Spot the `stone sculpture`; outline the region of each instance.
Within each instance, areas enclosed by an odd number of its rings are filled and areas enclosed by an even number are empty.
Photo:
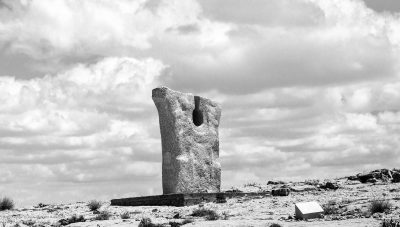
[[[221,108],[217,103],[209,99],[180,92],[174,91],[166,87],[159,87],[152,90],[152,98],[158,110],[162,145],[162,180],[163,194],[181,193],[220,192],[221,172],[221,168],[218,160],[219,156],[219,143],[218,130],[221,113]]]

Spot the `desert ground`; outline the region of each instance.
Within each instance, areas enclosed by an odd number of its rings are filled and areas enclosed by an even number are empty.
[[[400,214],[400,188],[395,169],[390,171],[385,169],[352,176],[328,180],[307,180],[300,182],[278,182],[268,181],[260,183],[249,183],[237,188],[227,190],[250,192],[266,192],[278,188],[289,188],[291,193],[287,196],[273,196],[269,195],[250,197],[244,197],[227,199],[226,203],[207,203],[184,207],[171,207],[153,206],[131,207],[110,206],[110,201],[101,201],[101,207],[95,211],[91,211],[88,206],[89,201],[66,204],[39,204],[32,207],[16,208],[0,211],[0,225],[5,226],[88,226],[98,227],[113,226],[139,226],[144,219],[150,220],[154,224],[150,226],[195,226],[270,226],[275,223],[281,226],[323,226],[327,227],[340,226],[363,226],[374,227],[381,226],[384,219],[398,219]],[[294,204],[307,201],[317,201],[325,209],[325,214],[320,219],[296,220]],[[372,201],[388,202],[389,204],[383,212],[371,212]],[[215,215],[211,217],[206,215],[202,217],[193,216],[194,211],[201,209],[215,211]]]

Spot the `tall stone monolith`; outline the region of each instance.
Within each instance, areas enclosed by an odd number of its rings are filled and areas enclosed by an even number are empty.
[[[158,110],[161,135],[162,145],[162,178],[163,194],[180,193],[219,192],[220,190],[221,168],[218,160],[219,156],[219,141],[218,130],[221,113],[221,108],[217,103],[209,99],[191,94],[174,91],[166,87],[159,87],[152,90],[152,98]]]

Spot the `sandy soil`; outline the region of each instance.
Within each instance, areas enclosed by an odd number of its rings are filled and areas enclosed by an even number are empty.
[[[284,226],[323,226],[327,227],[340,226],[363,226],[374,227],[379,226],[383,218],[400,218],[400,183],[386,183],[382,182],[370,183],[361,183],[357,181],[351,181],[344,178],[332,180],[338,183],[340,189],[334,190],[320,189],[316,183],[311,181],[291,183],[286,184],[292,191],[289,196],[275,197],[270,196],[251,198],[232,198],[221,204],[209,203],[186,207],[124,207],[110,206],[110,202],[104,202],[99,211],[108,211],[111,215],[109,220],[100,221],[94,220],[98,214],[89,210],[86,202],[75,203],[71,204],[47,205],[43,207],[35,207],[19,208],[0,212],[0,225],[7,226],[60,226],[60,220],[70,218],[73,214],[85,216],[86,222],[73,223],[67,226],[91,226],[95,227],[112,226],[138,226],[141,219],[147,217],[151,219],[153,223],[167,224],[172,221],[179,223],[186,219],[192,219],[193,223],[186,224],[185,226],[268,226],[272,223],[278,223]],[[321,205],[335,202],[336,213],[324,216],[324,218],[307,221],[294,220],[294,203],[317,200]],[[378,213],[373,215],[369,212],[370,204],[372,199],[384,199],[390,201],[393,207],[385,213]],[[195,218],[191,216],[192,212],[200,207],[216,210],[221,220],[209,221],[202,217]],[[244,191],[268,191],[281,185],[255,184],[250,184],[237,189]],[[120,215],[125,212],[129,212],[131,218],[122,220]]]

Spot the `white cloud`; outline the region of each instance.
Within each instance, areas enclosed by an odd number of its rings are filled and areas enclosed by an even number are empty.
[[[175,74],[174,78],[169,81],[173,86],[200,91],[212,89],[222,90],[226,93],[253,93],[267,88],[291,86],[319,86],[343,84],[397,77],[399,52],[396,35],[398,29],[392,24],[398,24],[400,19],[391,15],[380,15],[369,9],[359,1],[311,1],[306,0],[290,1],[273,1],[273,3],[255,0],[250,2],[240,1],[224,1],[216,3],[209,1],[201,2],[205,8],[215,8],[216,4],[229,4],[229,13],[225,14],[225,9],[211,11],[213,17],[222,19],[227,23],[237,23],[228,34],[230,38],[223,49],[213,49],[191,54],[190,58],[183,56],[184,60],[180,59],[167,60]],[[246,7],[255,8],[264,12],[273,11],[280,15],[295,15],[290,26],[284,18],[276,17],[276,21],[272,23],[270,18],[257,17],[260,21],[241,18],[240,14],[231,13],[239,11],[250,18],[254,14],[246,12]],[[306,24],[297,18],[306,13],[308,18],[312,18]],[[290,14],[284,9],[289,8],[296,13]]]
[[[289,179],[300,179],[306,177],[328,177],[345,175],[372,168],[395,168],[398,162],[399,146],[398,134],[400,129],[398,125],[400,108],[396,103],[400,102],[398,83],[380,81],[360,84],[346,85],[331,87],[297,88],[271,89],[249,95],[229,95],[221,98],[223,107],[221,130],[222,166],[226,168],[226,177],[228,185],[278,178]],[[208,95],[215,98],[224,94],[214,94]],[[242,174],[251,177],[239,179]]]
[[[149,159],[150,154],[160,150],[158,140],[151,137],[148,129],[149,125],[155,127],[156,121],[152,124],[148,123],[150,117],[156,118],[155,111],[148,111],[153,108],[151,97],[151,89],[157,85],[159,76],[165,67],[160,61],[149,59],[138,60],[131,58],[106,58],[96,64],[88,65],[80,64],[69,70],[54,76],[48,75],[42,78],[26,80],[21,80],[10,77],[0,77],[0,94],[2,101],[0,116],[0,124],[1,164],[6,172],[1,178],[10,185],[32,181],[51,182],[59,185],[63,182],[81,182],[128,181],[134,186],[143,177],[159,177],[160,171],[158,160]],[[151,146],[145,157],[136,154]],[[137,193],[146,193],[146,189],[142,187]],[[4,192],[13,193],[10,188],[4,188]],[[76,196],[70,199],[84,199]],[[145,165],[153,168],[141,168]]]
[[[0,39],[11,51],[25,53],[35,58],[64,57],[68,55],[76,56],[95,55],[126,54],[143,49],[148,49],[152,47],[151,40],[177,29],[187,26],[194,26],[197,36],[190,36],[197,40],[191,40],[205,47],[217,41],[205,34],[217,33],[218,24],[200,17],[201,9],[197,2],[191,0],[185,1],[161,1],[154,10],[148,6],[149,1],[144,0],[136,1],[123,0],[118,2],[105,0],[97,1],[91,0],[83,2],[79,1],[66,1],[62,0],[48,1],[29,0],[31,1],[6,1],[12,9],[2,8],[0,27]],[[181,38],[175,35],[171,37]]]
[[[292,86],[319,86],[352,83],[383,78],[394,78],[398,69],[398,18],[389,14],[382,15],[370,10],[360,1],[318,1],[306,0],[265,2],[260,0],[244,1],[149,1],[78,1],[8,1],[11,9],[1,7],[0,38],[4,51],[15,57],[20,52],[37,59],[29,68],[34,71],[54,71],[62,69],[79,60],[86,61],[95,59],[99,56],[132,56],[137,57],[148,56],[160,59],[170,66],[171,75],[163,79],[164,83],[181,90],[189,90],[202,91],[216,89],[231,93],[250,93],[273,87]]]
[[[150,96],[151,89],[163,83],[174,89],[204,95],[222,103],[220,138],[223,186],[234,185],[250,180],[265,180],[276,178],[326,177],[352,173],[367,168],[394,167],[398,164],[400,95],[399,68],[400,19],[394,14],[373,12],[362,1],[274,0],[169,1],[165,0],[117,1],[54,1],[3,1],[8,7],[0,7],[0,73],[12,76],[0,76],[0,161],[4,171],[0,175],[0,181],[7,185],[0,187],[3,191],[25,196],[31,201],[35,201],[33,194],[51,201],[58,197],[80,199],[74,195],[78,190],[85,200],[88,194],[106,198],[154,193],[160,193],[160,170],[161,150],[157,113]],[[11,192],[9,188],[32,181],[41,183],[27,186],[20,190]],[[31,72],[33,76],[22,75]]]

